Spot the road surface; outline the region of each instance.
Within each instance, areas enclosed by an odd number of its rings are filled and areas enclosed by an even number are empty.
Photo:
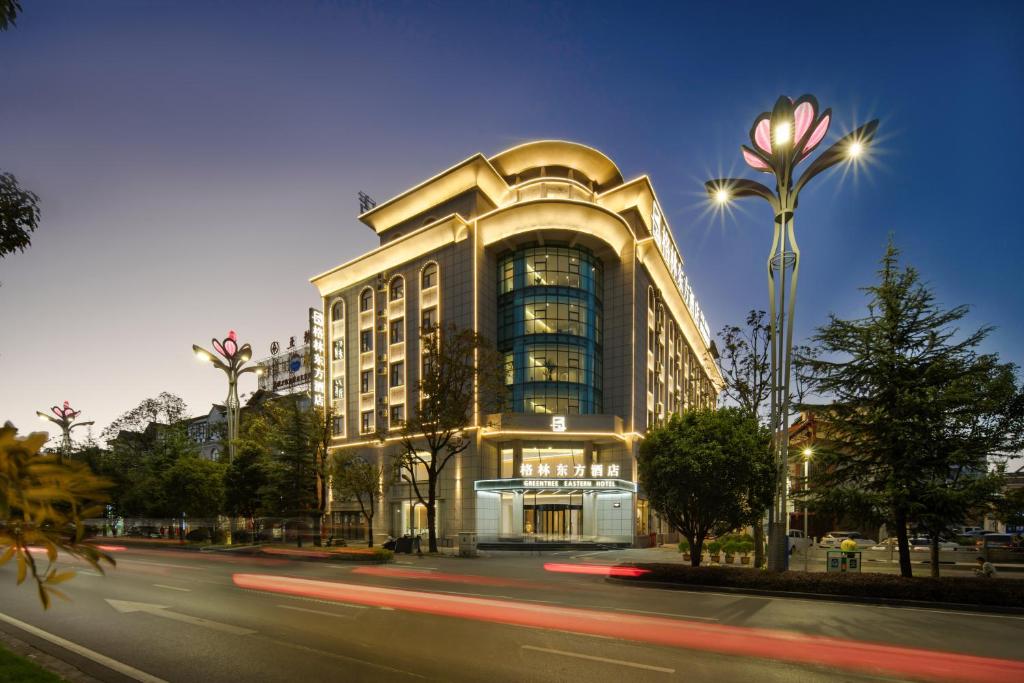
[[[650,589],[606,582],[600,554],[468,559],[445,557],[400,557],[395,565],[377,566],[165,550],[127,549],[114,552],[119,565],[104,576],[81,566],[78,576],[60,587],[73,599],[42,610],[32,585],[16,586],[13,566],[0,567],[0,628],[104,681],[409,681],[697,681],[1024,680],[1024,616],[886,607],[818,601]]]

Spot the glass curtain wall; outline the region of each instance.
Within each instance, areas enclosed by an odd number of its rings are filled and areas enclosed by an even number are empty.
[[[584,247],[545,246],[526,247],[502,255],[498,265],[498,343],[505,357],[505,375],[513,412],[530,413],[583,414],[602,413],[602,308],[603,274],[601,261]]]

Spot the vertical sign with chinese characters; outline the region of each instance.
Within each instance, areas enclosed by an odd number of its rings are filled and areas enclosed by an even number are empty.
[[[309,323],[311,370],[310,382],[313,405],[317,407],[325,407],[325,352],[324,319],[322,311],[311,307],[309,311]]]
[[[709,327],[683,268],[683,260],[676,245],[669,226],[665,220],[659,205],[655,200],[652,209],[652,236],[684,301],[705,344],[710,344],[710,334]]]

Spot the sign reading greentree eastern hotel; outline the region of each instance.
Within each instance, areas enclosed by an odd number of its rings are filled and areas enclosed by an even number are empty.
[[[636,477],[635,459],[642,436],[654,419],[693,406],[714,406],[722,381],[709,353],[710,334],[672,232],[646,175],[626,181],[614,162],[595,149],[565,141],[540,141],[520,145],[489,158],[477,153],[359,216],[380,238],[380,247],[312,279],[323,299],[326,403],[337,411],[332,448],[355,451],[369,461],[393,457],[394,440],[381,442],[372,435],[394,429],[415,406],[420,354],[418,331],[424,323],[473,329],[492,341],[504,356],[510,413],[478,416],[466,434],[473,444],[447,464],[442,476],[437,526],[440,539],[452,539],[461,531],[476,531],[479,541],[505,547],[544,542],[622,544],[644,543],[652,527],[652,515]],[[377,517],[390,535],[426,532],[426,513],[405,481],[385,490]],[[335,500],[336,535],[360,536],[357,505]]]

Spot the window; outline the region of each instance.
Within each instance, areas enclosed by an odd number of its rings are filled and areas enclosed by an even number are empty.
[[[404,297],[404,278],[398,276],[391,281],[389,297],[390,302],[400,300]]]
[[[505,384],[511,386],[514,382],[514,354],[511,352],[505,352],[504,362]]]
[[[337,361],[344,359],[344,339],[338,339],[333,341],[332,354],[333,360]]]
[[[404,362],[391,363],[390,370],[390,387],[398,387],[404,385]]]
[[[373,429],[373,411],[366,411],[361,414],[361,433],[370,433]]]
[[[373,349],[373,330],[363,330],[360,334],[360,344],[361,352],[371,352]]]
[[[373,296],[371,288],[366,288],[361,292],[360,299],[360,311],[368,311],[372,309],[373,301]]]
[[[422,327],[427,330],[434,328],[437,324],[436,308],[434,307],[423,310],[422,315]]]
[[[340,435],[344,434],[344,416],[336,415],[333,419],[333,435]]]
[[[362,393],[371,393],[373,370],[366,370],[361,373],[360,380],[360,389]]]
[[[513,291],[514,285],[514,258],[506,258],[499,267],[500,286],[498,291],[502,294]]]
[[[404,341],[404,319],[400,318],[390,322],[390,344],[396,344]]]
[[[421,288],[426,289],[433,287],[437,284],[437,273],[438,269],[436,264],[430,263],[423,269],[421,279],[422,279]]]
[[[399,427],[404,421],[404,405],[396,405],[390,407],[390,425],[393,427]]]
[[[341,322],[344,318],[344,307],[343,302],[339,300],[333,304],[332,311],[332,322]]]

